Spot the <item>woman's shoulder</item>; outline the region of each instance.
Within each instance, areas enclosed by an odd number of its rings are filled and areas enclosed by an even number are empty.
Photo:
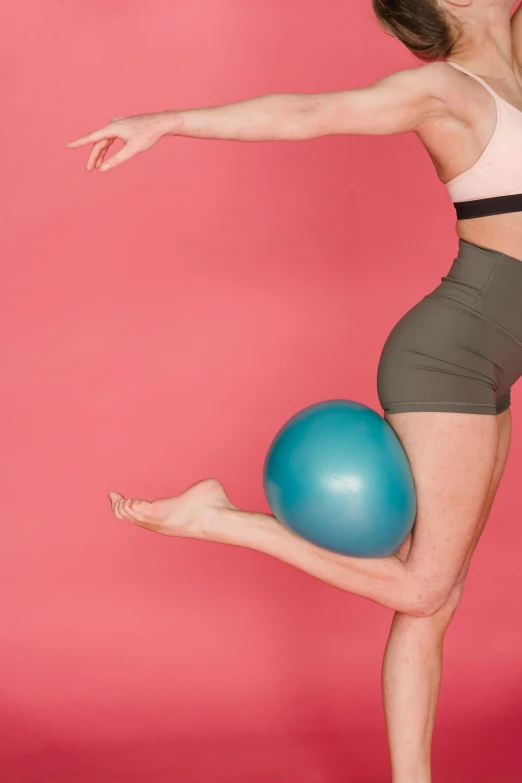
[[[419,89],[435,99],[450,112],[460,116],[463,112],[468,116],[470,104],[477,104],[476,100],[468,101],[469,97],[477,98],[479,107],[486,104],[489,96],[484,96],[484,89],[476,80],[472,80],[460,70],[451,66],[448,62],[442,60],[427,63],[412,69],[408,69],[403,72],[412,74],[410,79],[417,83]]]
[[[454,68],[445,61],[434,61],[409,69],[405,69],[404,72],[409,74],[420,83],[424,84],[427,88],[442,94],[450,88],[461,83],[458,77],[462,76],[461,72]]]
[[[442,102],[457,101],[462,94],[463,80],[463,74],[444,61],[435,61],[408,69],[401,69],[394,74],[398,84],[400,83],[407,90],[411,90],[417,94],[437,98]]]

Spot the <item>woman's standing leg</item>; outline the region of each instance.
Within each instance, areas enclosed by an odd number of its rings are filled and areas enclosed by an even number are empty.
[[[489,492],[483,511],[481,522],[473,541],[460,578],[446,604],[434,615],[427,617],[414,617],[397,611],[394,617],[383,663],[382,678],[383,694],[394,783],[431,783],[431,746],[442,671],[442,654],[444,635],[459,604],[472,555],[488,518],[508,457],[511,433],[511,414],[508,410],[496,417],[499,430],[499,441],[496,465]],[[390,424],[395,427],[394,417],[387,417]],[[401,429],[400,424],[397,428],[399,437]]]

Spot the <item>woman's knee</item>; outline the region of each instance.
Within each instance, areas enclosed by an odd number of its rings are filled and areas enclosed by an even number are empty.
[[[412,603],[411,610],[406,613],[416,617],[432,617],[448,624],[451,620],[461,602],[464,590],[464,579],[457,582],[449,591],[438,591],[426,594],[425,597],[420,597]]]
[[[456,584],[451,591],[446,601],[438,611],[441,616],[448,619],[448,623],[450,621],[461,603],[464,591],[464,581],[463,581]]]

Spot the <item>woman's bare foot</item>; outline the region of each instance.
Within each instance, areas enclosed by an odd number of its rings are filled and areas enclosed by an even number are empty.
[[[208,534],[213,527],[213,520],[218,513],[224,509],[237,510],[230,502],[220,482],[214,479],[208,479],[197,483],[176,497],[158,499],[152,502],[133,498],[127,498],[116,492],[109,492],[109,497],[115,517],[125,520],[142,527],[164,535],[197,538],[214,538]]]

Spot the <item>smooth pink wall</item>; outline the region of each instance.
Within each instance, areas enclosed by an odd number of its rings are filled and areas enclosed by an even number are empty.
[[[140,742],[165,763],[184,747],[182,780],[236,780],[211,760],[188,742],[249,735],[239,746],[245,755],[256,737],[274,736],[274,780],[347,780],[333,766],[383,774],[387,763],[378,671],[392,613],[253,552],[155,536],[113,519],[106,496],[108,489],[149,498],[173,494],[202,477],[218,476],[238,505],[266,510],[261,480],[264,455],[274,433],[293,412],[320,399],[347,397],[379,409],[375,374],[384,339],[400,316],[439,282],[456,252],[453,209],[417,139],[412,134],[393,138],[331,137],[296,143],[240,143],[170,138],[112,173],[84,173],[88,150],[66,151],[65,143],[124,114],[212,105],[273,92],[321,92],[360,87],[417,61],[376,27],[367,1],[197,0],[69,3],[38,0],[6,6],[1,30],[3,59],[2,352],[2,620],[0,628],[0,730],[6,782],[48,780],[94,780],[95,747],[105,771],[123,757],[137,774]],[[465,602],[448,637],[436,759],[446,781],[462,779],[462,770],[506,775],[517,769],[514,727],[522,724],[522,630],[520,490],[522,386],[513,390],[513,450],[488,529],[476,555]],[[295,737],[340,736],[337,746],[300,744]],[[237,744],[233,753],[238,780],[262,780],[241,772]],[[278,778],[292,746],[297,765]]]

